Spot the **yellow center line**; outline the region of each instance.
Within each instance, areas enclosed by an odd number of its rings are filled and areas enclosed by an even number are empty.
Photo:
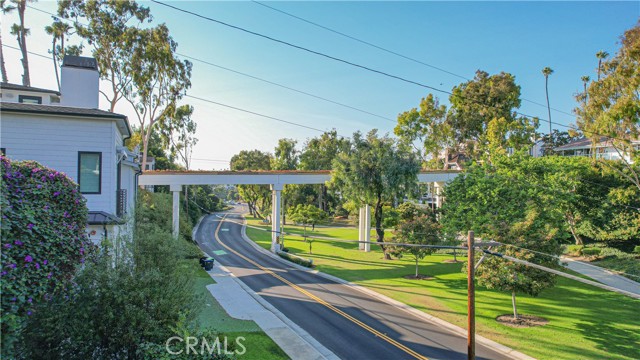
[[[260,269],[266,273],[274,277],[315,301],[319,303],[368,331],[409,354],[417,359],[428,360],[428,358],[422,355],[393,339],[355,318],[315,295],[295,284],[277,274],[270,269],[266,268],[236,251],[221,241],[218,236],[221,226],[227,216],[226,213],[220,221],[214,233],[215,239],[219,244],[231,252]]]

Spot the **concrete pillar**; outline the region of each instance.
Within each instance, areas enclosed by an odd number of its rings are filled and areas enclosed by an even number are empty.
[[[365,216],[364,214],[365,219],[364,238],[365,244],[364,251],[369,253],[371,246],[370,242],[371,240],[370,236],[371,232],[371,217],[370,208],[369,204],[364,207]]]
[[[370,205],[366,205],[361,207],[359,211],[359,250],[363,250],[367,252],[370,251],[370,243],[364,243],[370,241],[371,220],[370,211]]]
[[[272,241],[271,250],[274,252],[279,251],[281,242],[279,240],[281,236],[281,193],[283,189],[283,184],[271,184],[272,196],[272,212],[271,216],[272,224]]]
[[[172,224],[173,236],[176,240],[179,236],[179,223],[180,201],[180,194],[182,190],[182,185],[170,185],[170,190],[173,196],[173,205]]]
[[[364,214],[364,207],[359,208],[359,223],[358,221],[359,227],[359,231],[358,235],[359,235],[358,241],[360,241],[359,244],[359,250],[364,250],[365,248],[365,244],[363,243],[364,239],[364,229],[365,225]]]
[[[434,187],[436,200],[436,206],[437,208],[441,208],[444,200],[443,193],[445,182],[435,182],[433,183]]]

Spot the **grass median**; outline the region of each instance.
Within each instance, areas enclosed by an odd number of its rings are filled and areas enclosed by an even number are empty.
[[[544,326],[525,328],[511,328],[496,322],[495,317],[512,312],[510,294],[476,287],[476,299],[477,333],[512,348],[539,359],[640,359],[640,301],[558,276],[556,286],[543,292],[536,298],[518,294],[518,310],[520,314],[540,316],[550,321]],[[312,254],[308,253],[309,247],[299,235],[284,235],[284,244],[291,253],[312,259],[318,270],[361,285],[459,326],[466,327],[467,302],[466,275],[461,272],[462,263],[445,263],[444,260],[452,260],[453,256],[445,254],[428,255],[420,264],[420,274],[434,276],[434,280],[410,280],[402,277],[413,273],[415,265],[412,259],[384,260],[378,246],[372,246],[372,252],[358,251],[358,244],[314,240]],[[357,228],[334,228],[318,228],[314,231],[307,230],[307,234],[343,239],[358,240]],[[271,240],[271,233],[262,230],[247,228],[247,235],[260,246],[269,249]],[[248,224],[267,230],[270,226],[248,216]],[[283,231],[302,234],[303,228],[289,225]]]

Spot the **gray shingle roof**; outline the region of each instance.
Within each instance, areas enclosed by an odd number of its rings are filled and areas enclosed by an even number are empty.
[[[60,92],[53,90],[46,89],[27,86],[3,82],[1,83],[0,84],[0,88],[10,90],[26,91],[31,92],[36,92],[47,93],[51,94],[60,95]]]

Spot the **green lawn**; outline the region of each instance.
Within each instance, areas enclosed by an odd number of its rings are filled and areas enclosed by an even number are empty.
[[[204,270],[199,269],[197,273],[196,284],[196,291],[203,296],[204,305],[197,319],[198,324],[203,328],[212,328],[227,336],[230,342],[237,337],[243,337],[246,339],[242,342],[246,349],[246,353],[237,357],[240,359],[251,359],[280,360],[289,358],[269,336],[264,333],[256,323],[252,321],[235,319],[229,316],[222,306],[217,302],[206,287],[206,286],[215,282]]]
[[[558,278],[555,288],[545,290],[538,298],[518,295],[519,313],[541,316],[549,320],[547,326],[531,328],[509,328],[498,323],[494,320],[499,315],[512,313],[510,294],[477,287],[476,298],[477,333],[539,359],[640,359],[640,301],[564,278]],[[427,257],[421,262],[420,273],[434,276],[436,280],[424,281],[406,280],[402,276],[414,273],[414,265],[411,259],[384,261],[378,246],[372,246],[372,251],[368,253],[357,250],[358,244],[313,241],[313,255],[308,254],[308,246],[299,236],[285,236],[285,245],[292,253],[312,259],[319,270],[364,286],[459,326],[466,327],[466,275],[461,272],[462,263],[442,263],[447,259],[452,259],[451,255],[435,254]],[[357,239],[357,229],[339,228],[322,228],[312,234],[353,240]],[[263,247],[270,248],[270,232],[247,228],[247,235]],[[269,228],[255,219],[247,218],[250,225]],[[284,231],[292,231],[296,228],[288,225]]]

